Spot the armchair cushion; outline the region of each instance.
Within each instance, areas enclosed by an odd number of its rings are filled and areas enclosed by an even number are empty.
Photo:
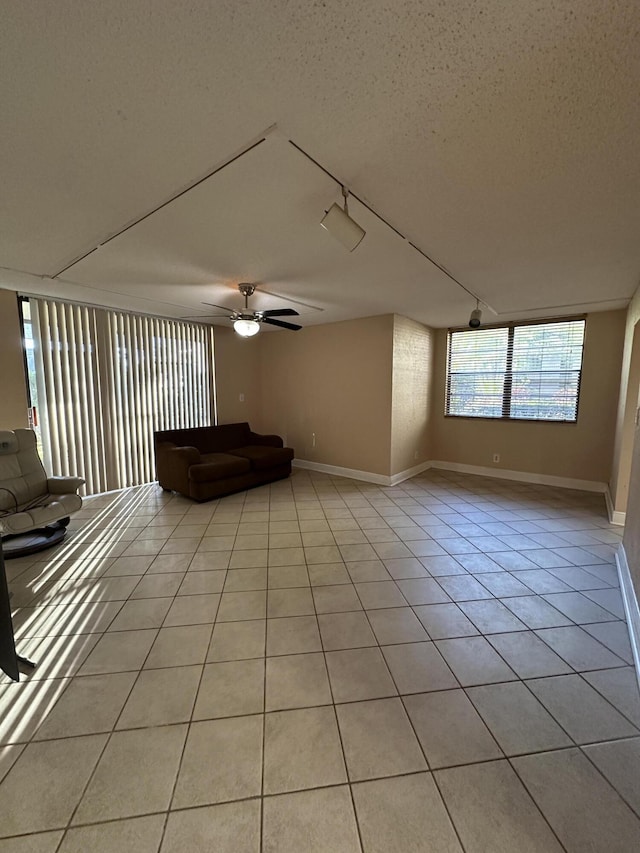
[[[78,494],[64,494],[55,499],[49,496],[47,502],[40,505],[22,510],[18,512],[0,517],[0,525],[3,535],[13,535],[27,532],[41,528],[67,517],[81,508],[82,500]]]
[[[0,430],[0,455],[12,455],[17,453],[19,449],[19,442],[15,432],[10,430]]]
[[[15,431],[4,430],[0,431],[0,510],[11,510],[33,500],[47,492],[46,482],[47,477],[37,451],[35,432],[27,429],[19,429]]]
[[[85,481],[79,477],[47,477],[37,450],[35,432],[27,429],[18,429],[14,431],[0,430],[0,531],[3,537],[33,531],[63,520],[82,506],[82,498],[75,492]]]

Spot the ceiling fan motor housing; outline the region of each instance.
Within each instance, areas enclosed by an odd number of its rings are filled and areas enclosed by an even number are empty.
[[[249,337],[258,332],[262,323],[295,331],[300,330],[301,326],[277,319],[284,316],[298,316],[298,311],[289,308],[252,311],[248,305],[248,299],[255,291],[255,285],[248,283],[239,283],[238,288],[245,298],[245,304],[243,309],[237,310],[228,309],[222,306],[211,303],[202,303],[223,310],[230,310],[230,314],[226,315],[232,322],[237,332],[244,337]],[[241,327],[244,322],[248,324],[243,332],[236,326],[237,322]],[[252,332],[247,330],[252,327]]]

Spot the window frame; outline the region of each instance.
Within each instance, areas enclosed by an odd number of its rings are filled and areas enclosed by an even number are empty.
[[[579,418],[585,343],[587,334],[587,314],[556,318],[546,318],[482,325],[482,329],[508,329],[507,349],[503,382],[502,411],[501,416],[457,414],[448,412],[450,404],[451,348],[452,335],[457,332],[468,332],[472,335],[474,330],[464,327],[452,327],[447,330],[447,343],[444,396],[444,417],[471,420],[532,423],[563,424],[569,426],[577,426]],[[547,325],[583,321],[584,327],[576,394],[575,420],[564,420],[544,418],[525,418],[513,417],[504,411],[510,411],[512,392],[513,373],[512,369],[515,332],[516,328],[538,325]]]

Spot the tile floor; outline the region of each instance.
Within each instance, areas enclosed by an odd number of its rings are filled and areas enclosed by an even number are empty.
[[[288,480],[200,506],[150,486],[87,500],[66,542],[56,550],[7,563],[20,651],[39,661],[38,669],[18,684],[0,680],[0,853],[121,853],[200,853],[349,853],[614,851],[640,851],[640,702],[613,557],[622,531],[607,524],[602,496],[433,471],[391,489],[297,470]]]

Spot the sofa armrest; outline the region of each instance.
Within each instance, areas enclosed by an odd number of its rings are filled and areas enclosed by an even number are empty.
[[[163,489],[176,491],[189,496],[189,469],[192,465],[200,463],[201,457],[198,449],[191,446],[183,446],[179,447],[169,441],[156,444],[156,471],[159,484]]]
[[[55,476],[47,479],[47,489],[50,494],[54,495],[73,494],[86,482],[83,478],[70,476]]]
[[[180,447],[175,446],[163,448],[162,453],[166,462],[172,466],[188,469],[191,465],[200,463],[201,459],[200,451],[196,448],[191,446],[186,446]],[[158,457],[161,457],[159,452]]]
[[[281,437],[277,435],[261,435],[250,431],[250,441],[252,445],[264,446],[283,447],[283,441]]]

